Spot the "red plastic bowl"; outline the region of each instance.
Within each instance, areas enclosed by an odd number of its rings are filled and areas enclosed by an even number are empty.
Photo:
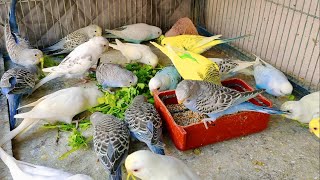
[[[177,104],[177,101],[174,90],[173,90],[156,93],[154,92],[155,106],[163,120],[167,130],[169,133],[177,149],[182,150],[187,150],[218,142],[237,137],[259,132],[267,128],[270,115],[268,114],[247,111],[225,116],[219,118],[213,123],[208,123],[208,128],[207,130],[202,122],[193,124],[186,126],[179,126],[174,120],[166,105],[171,104]],[[235,89],[239,91],[251,91],[255,90],[242,80],[234,78],[222,82],[223,86]],[[256,96],[258,97],[248,100],[256,105],[272,107],[272,103],[266,98],[261,95]]]

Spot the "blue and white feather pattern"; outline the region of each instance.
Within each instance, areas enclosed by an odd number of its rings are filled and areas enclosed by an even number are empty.
[[[152,92],[156,90],[159,91],[171,90],[176,89],[177,85],[181,80],[182,79],[176,68],[173,66],[169,66],[164,68],[158,72],[156,74],[153,78],[150,79],[149,84],[149,88],[150,92]]]

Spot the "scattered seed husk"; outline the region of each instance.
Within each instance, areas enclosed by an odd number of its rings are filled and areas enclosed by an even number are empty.
[[[200,122],[203,119],[208,117],[204,114],[199,113],[189,110],[182,104],[169,104],[171,105],[167,105],[167,107],[172,116],[177,124],[180,126],[186,126]]]

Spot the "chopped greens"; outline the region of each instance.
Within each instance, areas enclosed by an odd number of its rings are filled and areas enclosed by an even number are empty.
[[[155,103],[151,94],[150,95],[148,84],[151,78],[162,68],[160,67],[153,69],[152,66],[147,65],[143,64],[134,63],[126,65],[126,69],[131,71],[138,77],[138,81],[137,85],[133,87],[129,87],[121,88],[112,94],[106,91],[103,97],[99,99],[100,105],[90,109],[89,111],[94,112],[101,112],[105,114],[111,114],[123,120],[125,110],[128,108],[133,98],[138,95],[145,95],[150,103]]]
[[[77,126],[75,123],[71,124],[70,124],[59,122],[55,124],[44,124],[44,126],[42,127],[49,129],[58,129],[58,132],[62,131],[63,132],[70,132],[68,139],[68,147],[69,145],[72,149],[61,156],[58,158],[61,160],[65,159],[67,157],[72,153],[80,149],[84,148],[88,146],[87,144],[91,141],[93,137],[92,136],[88,137],[87,138],[82,135],[82,132],[88,129],[91,125],[91,124],[90,120],[84,119],[86,120],[79,121],[78,124],[78,128],[80,128],[80,132],[77,128]],[[59,139],[59,134],[58,137]]]

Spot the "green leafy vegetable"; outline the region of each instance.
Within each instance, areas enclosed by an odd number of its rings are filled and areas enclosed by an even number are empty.
[[[55,124],[46,124],[42,127],[49,129],[58,129],[58,132],[62,131],[63,132],[70,132],[68,139],[68,146],[72,147],[71,148],[71,150],[65,153],[61,156],[59,158],[60,160],[64,159],[70,155],[72,153],[80,149],[87,147],[87,144],[92,140],[92,136],[91,136],[87,138],[82,135],[82,132],[88,129],[91,125],[91,124],[90,120],[84,119],[86,120],[79,121],[78,124],[78,129],[79,127],[81,131],[80,132],[77,128],[77,124],[70,124],[59,122]],[[59,134],[58,137],[59,139]]]
[[[138,77],[138,81],[137,85],[133,87],[129,87],[121,88],[112,94],[108,92],[105,92],[104,97],[100,98],[99,101],[100,105],[90,109],[89,111],[94,112],[101,112],[105,114],[111,114],[123,120],[125,110],[128,108],[133,98],[138,95],[143,95],[147,97],[149,103],[154,103],[154,100],[151,94],[150,95],[148,84],[151,78],[156,74],[158,70],[163,69],[160,67],[153,69],[152,66],[147,65],[143,64],[134,63],[126,65],[126,69],[131,71]]]

